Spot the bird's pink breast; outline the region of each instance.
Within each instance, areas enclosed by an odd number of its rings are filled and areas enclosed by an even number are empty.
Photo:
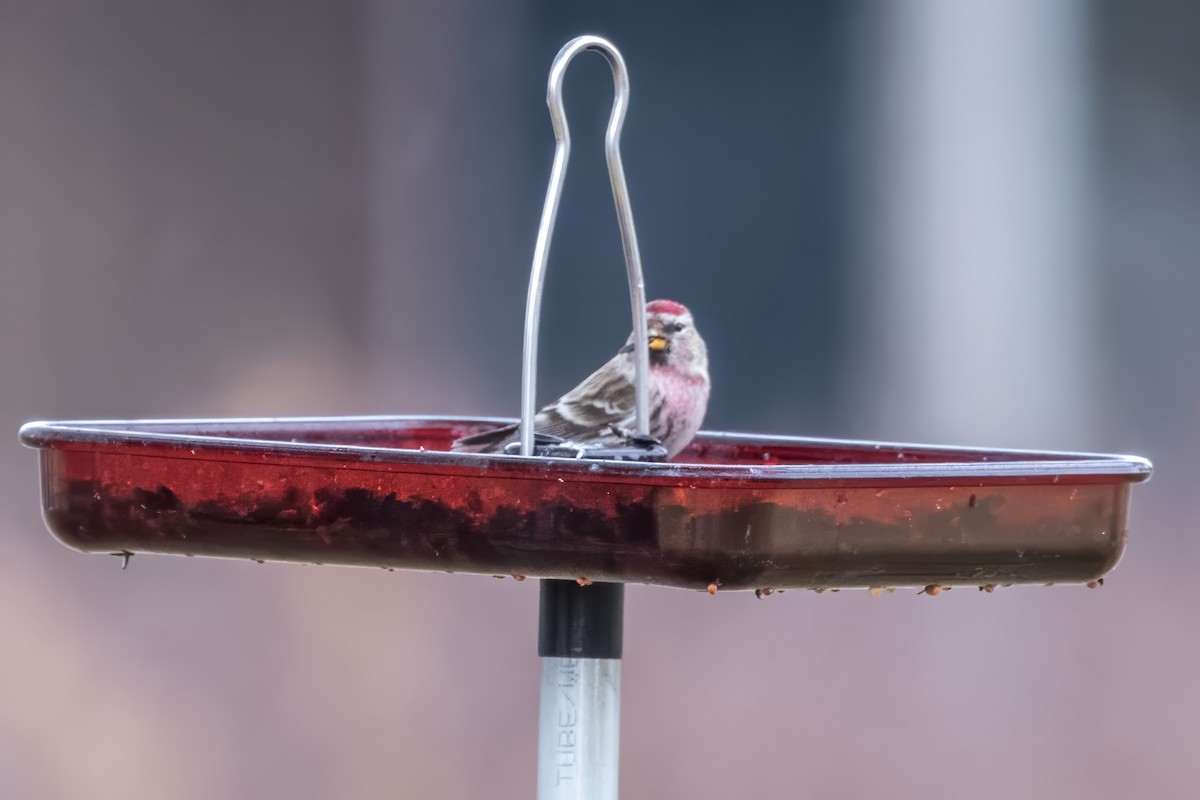
[[[663,409],[660,425],[667,425],[666,420],[670,420],[668,440],[663,442],[672,453],[679,451],[693,438],[702,423],[706,409],[709,389],[703,378],[684,374],[669,367],[652,367],[652,387],[657,397],[651,401],[657,403],[660,396]],[[651,431],[661,436],[661,432]]]

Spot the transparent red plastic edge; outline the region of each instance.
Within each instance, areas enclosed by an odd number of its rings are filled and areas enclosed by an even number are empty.
[[[931,446],[718,433],[702,433],[677,464],[639,464],[448,453],[453,438],[507,420],[418,417],[334,417],[248,420],[158,420],[30,423],[21,429],[21,442],[41,450],[43,509],[48,527],[63,543],[82,552],[155,553],[656,584],[696,589],[750,589],[994,585],[1093,581],[1114,568],[1123,550],[1131,484],[1149,478],[1151,464],[1140,457]]]

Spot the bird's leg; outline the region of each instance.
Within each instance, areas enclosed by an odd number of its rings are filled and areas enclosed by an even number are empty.
[[[632,429],[622,428],[614,424],[609,426],[615,435],[623,439],[629,444],[645,448],[662,447],[662,442],[656,438],[648,434],[642,435],[637,433]]]
[[[635,433],[628,437],[630,442],[641,447],[650,448],[659,447],[663,447],[663,443],[655,437],[649,434],[642,435]]]

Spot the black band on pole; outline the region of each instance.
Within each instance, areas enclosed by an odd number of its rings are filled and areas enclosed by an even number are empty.
[[[616,583],[596,583],[583,586],[572,580],[545,579],[541,581],[538,649],[539,657],[590,658],[618,659],[622,657],[624,584]]]

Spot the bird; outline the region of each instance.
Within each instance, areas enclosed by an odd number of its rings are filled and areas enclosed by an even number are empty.
[[[690,311],[679,302],[662,299],[649,302],[646,308],[650,372],[649,376],[650,436],[665,448],[669,460],[684,450],[698,432],[706,412],[711,388],[707,350]],[[555,437],[573,446],[628,444],[636,427],[634,339],[633,334],[611,359],[559,399],[545,406],[534,418],[535,433]],[[519,423],[459,438],[451,445],[452,452],[499,453],[519,438]]]

